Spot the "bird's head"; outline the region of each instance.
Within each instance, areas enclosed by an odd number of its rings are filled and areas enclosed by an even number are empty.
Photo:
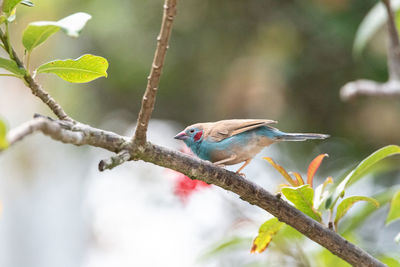
[[[176,135],[174,138],[180,140],[184,141],[188,146],[198,143],[199,143],[203,140],[204,134],[203,127],[199,126],[201,125],[194,125],[188,126],[186,129]]]

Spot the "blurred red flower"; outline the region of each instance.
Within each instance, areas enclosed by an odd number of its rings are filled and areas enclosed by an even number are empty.
[[[177,172],[176,173],[176,181],[174,190],[174,194],[179,197],[182,202],[185,203],[188,199],[188,198],[192,193],[200,188],[206,187],[210,187],[210,185],[202,181],[198,180],[193,180],[181,173]]]
[[[179,172],[172,170],[168,169],[169,176],[170,175],[174,180],[175,185],[174,186],[174,195],[178,196],[180,199],[182,203],[186,203],[189,198],[189,196],[193,194],[195,190],[196,191],[201,188],[210,187],[210,185],[202,181],[192,179],[185,175]],[[189,148],[188,149],[185,145],[180,151],[186,154],[188,154],[193,155]]]

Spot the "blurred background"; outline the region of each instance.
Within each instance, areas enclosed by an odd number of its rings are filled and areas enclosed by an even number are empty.
[[[318,172],[318,183],[328,176],[338,179],[363,158],[384,145],[400,143],[400,100],[395,98],[359,98],[346,104],[339,99],[339,90],[346,82],[361,78],[387,81],[384,28],[377,33],[359,58],[353,59],[352,48],[357,27],[376,1],[370,0],[311,0],[307,1],[241,0],[186,0],[180,1],[149,133],[149,141],[177,149],[185,149],[173,136],[188,124],[234,118],[262,118],[278,120],[279,129],[290,132],[309,132],[326,133],[332,136],[328,141],[278,144],[264,150],[245,170],[246,177],[275,192],[282,180],[274,169],[261,159],[268,155],[287,169],[305,173],[309,162],[320,153],[329,153]],[[141,162],[131,162],[103,174],[97,171],[98,161],[112,154],[98,149],[60,144],[38,134],[16,145],[0,156],[0,200],[2,207],[0,218],[0,266],[11,267],[84,266],[283,266],[331,266],[342,262],[318,246],[300,237],[290,244],[276,242],[262,254],[250,254],[251,243],[261,224],[270,216],[261,210],[244,203],[234,195],[212,186],[195,185],[183,189],[180,174]],[[11,38],[19,54],[23,55],[21,41],[22,31],[30,21],[57,20],[76,12],[87,12],[93,16],[77,40],[58,33],[33,52],[31,64],[34,68],[52,59],[76,58],[86,53],[103,56],[110,62],[109,77],[85,84],[71,84],[51,75],[39,75],[37,79],[74,119],[125,135],[132,135],[153,56],[160,25],[163,5],[161,0],[111,2],[106,0],[66,1],[36,0],[33,8],[19,6],[16,21],[11,27]],[[44,105],[18,80],[0,77],[0,114],[11,129],[32,118],[33,112],[53,116]],[[352,233],[352,240],[375,255],[398,253],[399,247],[392,238],[400,226],[398,222],[384,228],[385,205]],[[399,157],[385,161],[377,175],[372,174],[349,193],[371,195],[387,190],[399,183]]]

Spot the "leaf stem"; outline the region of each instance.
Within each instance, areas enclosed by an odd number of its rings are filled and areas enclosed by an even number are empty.
[[[5,40],[7,43],[8,51],[7,51],[10,57],[10,59],[14,60],[14,57],[11,45],[9,34],[9,29],[8,22],[6,19],[5,26]],[[6,46],[6,44],[3,45]]]
[[[26,61],[26,70],[29,75],[30,73],[30,62],[31,54],[30,50],[27,54]]]
[[[22,77],[14,74],[0,74],[0,77],[4,77],[2,76],[7,77],[15,77],[20,79]]]

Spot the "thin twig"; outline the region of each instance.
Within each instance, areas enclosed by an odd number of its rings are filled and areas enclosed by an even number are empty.
[[[341,89],[340,93],[342,100],[346,101],[360,95],[375,96],[393,96],[400,95],[400,43],[398,31],[395,20],[394,14],[391,5],[390,0],[382,0],[386,10],[388,18],[387,23],[388,38],[387,53],[387,57],[389,77],[388,82],[384,83],[380,83],[370,80],[358,80],[346,83]]]
[[[389,80],[400,80],[400,44],[398,30],[396,24],[394,14],[391,5],[390,0],[382,0],[386,9],[388,18],[387,23],[388,37],[389,39],[387,56],[388,60],[389,76]]]
[[[263,209],[297,230],[312,240],[320,244],[335,254],[354,266],[386,266],[366,252],[348,241],[333,231],[302,213],[287,202],[275,196],[259,186],[237,174],[218,167],[209,162],[198,159],[182,153],[152,144],[148,142],[140,149],[128,138],[114,133],[100,130],[83,124],[51,120],[44,117],[39,117],[10,131],[7,136],[8,142],[12,145],[26,136],[36,131],[40,131],[56,140],[77,145],[89,145],[99,147],[117,153],[125,150],[130,152],[131,159],[149,162],[178,171],[194,179],[202,180],[207,183],[215,185],[237,194],[241,199],[259,207]]]
[[[24,77],[24,79],[28,86],[31,90],[32,94],[40,98],[53,112],[59,119],[69,121],[74,121],[73,119],[69,117],[63,109],[42,87],[42,86],[35,81],[30,74],[27,73]]]
[[[146,134],[150,118],[154,107],[156,95],[158,88],[161,74],[167,49],[168,49],[168,44],[171,33],[173,21],[176,14],[176,6],[177,0],[165,0],[164,6],[164,10],[160,32],[157,38],[157,46],[154,57],[145,93],[142,100],[141,110],[138,117],[136,130],[134,136],[134,142],[139,145],[144,145],[146,142]]]
[[[123,150],[111,158],[105,160],[101,160],[99,163],[98,167],[99,171],[103,171],[107,169],[112,169],[130,160],[131,158],[130,151],[128,150]]]
[[[385,83],[380,83],[370,80],[358,80],[356,81],[350,82],[346,84],[341,88],[340,93],[341,98],[345,101],[350,100],[356,97],[361,95],[372,96],[389,96],[400,95],[400,81],[396,80],[389,81]]]
[[[14,49],[10,46],[9,37],[8,35],[3,33],[0,28],[0,38],[6,50],[9,53],[10,59],[14,60],[17,63],[18,67],[22,68],[27,72],[23,78],[26,84],[31,90],[32,94],[36,96],[41,99],[43,103],[47,105],[59,119],[73,122],[73,119],[69,117],[60,105],[35,81],[26,69],[23,63],[19,58],[17,54]]]

